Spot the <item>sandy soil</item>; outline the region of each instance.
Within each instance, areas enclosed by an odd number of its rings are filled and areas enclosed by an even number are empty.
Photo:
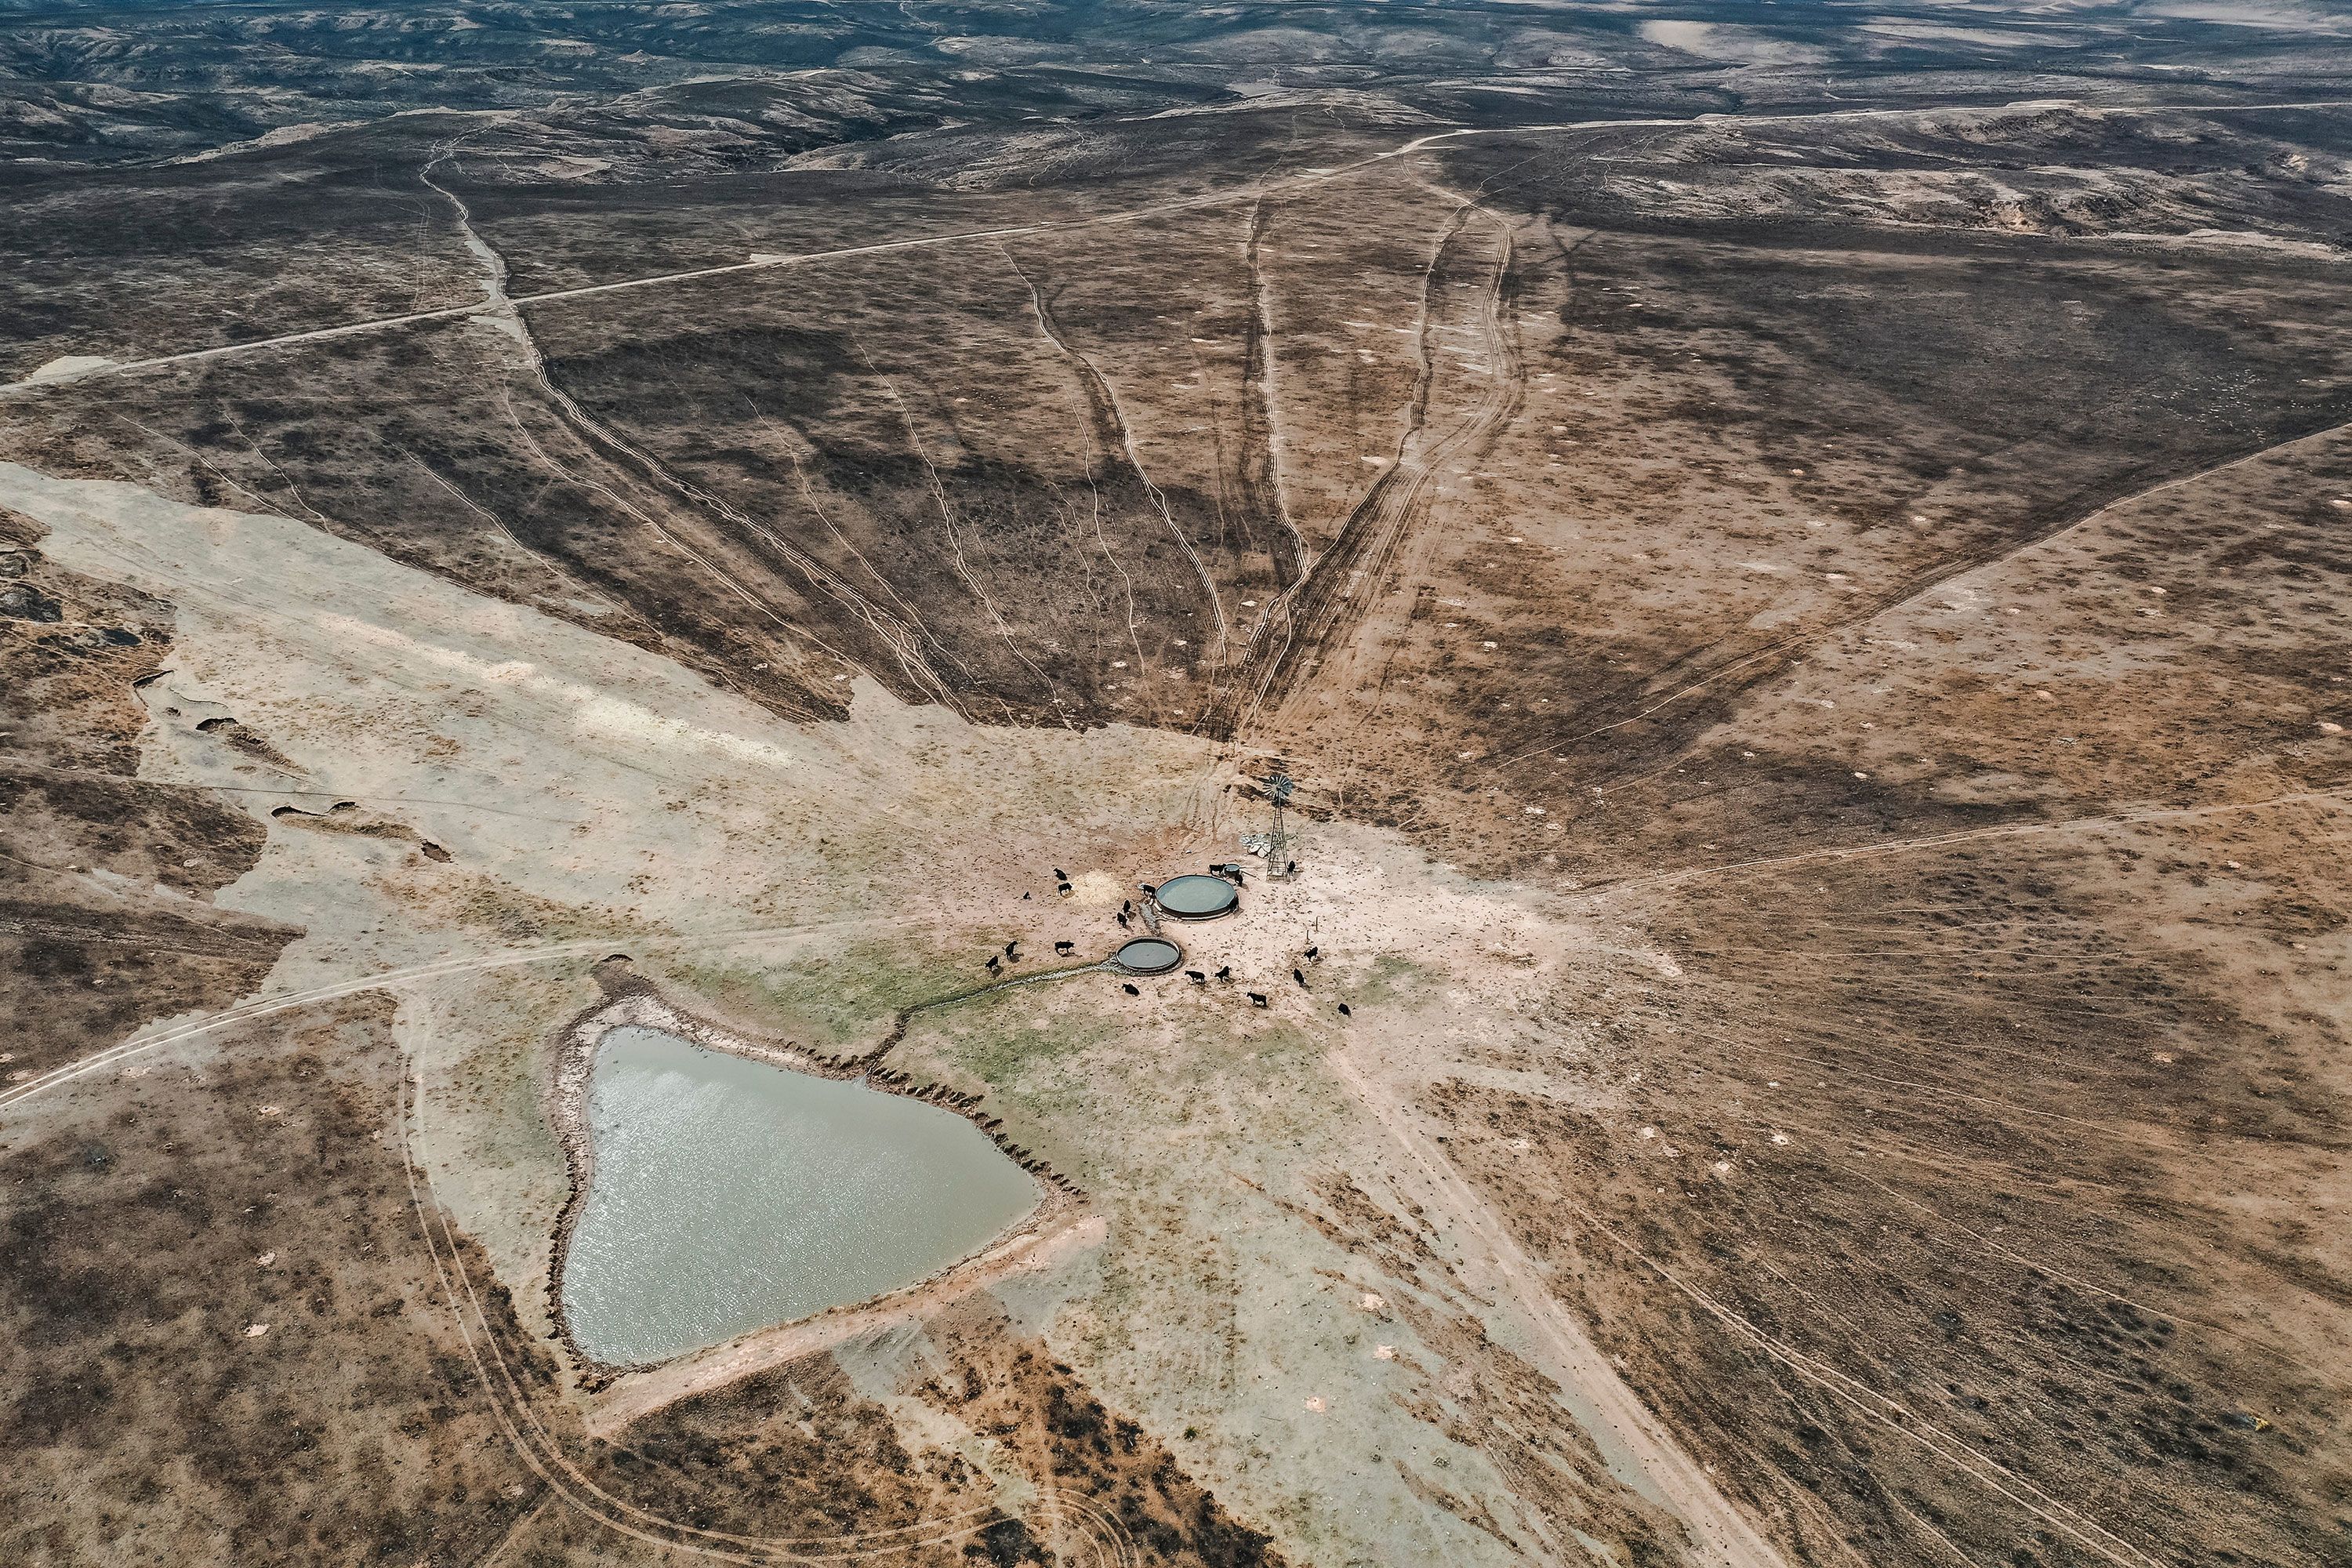
[[[966,990],[979,957],[1013,933],[1037,952],[1064,926],[1106,946],[1118,933],[1092,900],[1052,900],[1050,867],[1128,885],[1214,847],[1232,765],[1205,744],[1148,731],[983,731],[866,689],[849,729],[795,729],[566,625],[478,599],[288,520],[184,507],[124,486],[58,480],[8,468],[5,502],[45,525],[58,560],[168,592],[182,609],[175,667],[149,690],[156,776],[227,783],[250,767],[164,710],[233,711],[289,762],[289,784],[413,827],[405,837],[322,833],[302,817],[272,818],[261,863],[221,901],[305,922],[263,996],[383,984],[401,998],[394,1032],[422,1083],[413,1135],[439,1201],[482,1242],[517,1303],[545,1331],[548,1252],[566,1189],[561,1144],[541,1110],[541,1058],[596,960],[625,951],[656,982],[761,988],[772,1031],[838,1027],[878,1037],[892,998]],[[1213,953],[1253,984],[1206,992],[1171,975],[1148,1006],[1213,1002],[1243,1027],[1306,1040],[1332,1031],[1336,997],[1289,982],[1298,950],[1320,933],[1356,972],[1471,931],[1489,939],[1454,1005],[1497,1008],[1525,992],[1528,954],[1586,940],[1519,904],[1454,883],[1403,847],[1359,833],[1330,839],[1313,890],[1255,883],[1243,917],[1182,931],[1197,964]],[[900,1323],[975,1285],[1063,1299],[1045,1322],[1108,1324],[1125,1295],[1087,1302],[1154,1243],[1120,1148],[1055,1106],[982,1079],[1009,1134],[1100,1195],[1101,1214],[1023,1243],[907,1303],[801,1329],[614,1391],[601,1430],[744,1368]],[[1288,1375],[1231,1385],[1224,1440],[1180,1441],[1188,1463],[1237,1505],[1328,1550],[1372,1518],[1428,1531],[1411,1470],[1359,1468],[1299,1426],[1330,1419]],[[1144,1410],[1198,1398],[1150,1370],[1158,1359],[1212,1348],[1136,1323],[1136,1336],[1048,1334]],[[1472,1446],[1446,1486],[1480,1488],[1502,1533],[1432,1538],[1454,1561],[1507,1560],[1558,1534]],[[1622,1504],[1605,1462],[1584,1482],[1600,1508],[1706,1510],[1647,1430],[1597,1434],[1637,1488]],[[1262,1266],[1295,1282],[1299,1247],[1324,1247],[1315,1228],[1236,1187],[1265,1241],[1189,1293],[1247,1302]],[[1319,1082],[1301,1107],[1319,1157],[1354,1164],[1381,1147],[1380,1119],[1312,1063],[1293,1059]],[[1490,1303],[1443,1266],[1418,1284],[1381,1283],[1493,1321],[1505,1342],[1559,1344],[1570,1328],[1523,1294]],[[795,967],[879,941],[908,971],[828,1026],[839,986],[795,995]],[[1100,979],[1004,993],[1079,1030],[1117,1038],[1135,1024],[1087,1018]],[[1626,1408],[1599,1356],[1538,1353],[1586,1408]],[[1311,1203],[1312,1170],[1245,1156],[1237,1174]],[[1319,1325],[1264,1322],[1266,1350],[1324,1363]],[[958,1027],[956,1014],[926,1014],[905,1048],[905,1069],[927,1079],[925,1030]],[[1381,1442],[1436,1462],[1456,1441],[1427,1428]],[[1149,1100],[1090,1107],[1129,1125],[1157,1115]],[[945,888],[931,875],[948,844],[968,873]],[[1143,1148],[1153,1184],[1175,1175]],[[1470,1245],[1434,1227],[1433,1246]]]

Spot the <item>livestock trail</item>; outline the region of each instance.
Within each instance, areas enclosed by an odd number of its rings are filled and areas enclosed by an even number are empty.
[[[1507,222],[1467,199],[1452,211],[1423,270],[1416,331],[1419,368],[1396,447],[1313,566],[1273,605],[1253,637],[1234,697],[1234,728],[1238,734],[1292,715],[1310,687],[1353,689],[1370,641],[1360,631],[1390,597],[1397,565],[1407,552],[1433,477],[1496,433],[1519,405],[1525,383],[1517,346],[1505,321],[1514,249]],[[1440,395],[1463,377],[1477,383],[1468,398]],[[1465,340],[1473,347],[1448,359],[1449,340]]]

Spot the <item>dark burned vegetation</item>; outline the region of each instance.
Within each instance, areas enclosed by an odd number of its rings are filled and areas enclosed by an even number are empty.
[[[193,1052],[150,1055],[77,1095],[42,1137],[12,1147],[0,1175],[11,1194],[0,1251],[0,1310],[20,1354],[0,1391],[12,1467],[5,1484],[9,1561],[59,1565],[126,1555],[208,1561],[226,1539],[238,1563],[477,1562],[500,1547],[515,1562],[667,1562],[659,1542],[734,1536],[759,1558],[828,1542],[870,1542],[893,1561],[957,1564],[1032,1537],[996,1511],[989,1481],[952,1455],[908,1453],[887,1415],[825,1359],[802,1362],[669,1407],[607,1439],[588,1438],[562,1396],[552,1353],[524,1334],[480,1250],[448,1226],[406,1164],[390,1002],[372,995],[219,1032]],[[1001,1325],[974,1321],[954,1340],[951,1406],[1018,1442],[1041,1479],[1096,1494],[1132,1529],[1148,1562],[1225,1568],[1280,1562],[1134,1426]]]
[[[226,1004],[252,990],[294,932],[271,922],[212,908],[211,895],[254,866],[264,835],[248,816],[203,790],[139,779],[140,733],[150,718],[135,689],[156,679],[172,644],[171,607],[127,588],[59,568],[43,554],[37,525],[0,510],[0,718],[8,736],[0,762],[0,816],[5,816],[8,876],[0,885],[0,1005],[13,1023],[0,1090],[127,1035],[155,1016]]]
[[[194,1058],[148,1058],[78,1105],[45,1139],[11,1148],[5,1287],[11,1341],[38,1352],[15,1362],[8,1392],[10,1560],[58,1565],[126,1555],[204,1560],[226,1539],[249,1561],[471,1560],[525,1510],[537,1483],[502,1445],[421,1247],[398,1150],[388,1001],[369,998],[224,1036]]]
[[[1563,1015],[1614,1020],[1592,1047],[1546,1065],[1613,1102],[1599,1121],[1524,1096],[1457,1088],[1439,1096],[1462,1160],[1539,1237],[1605,1342],[1718,1463],[1761,1449],[1797,1489],[1753,1498],[1825,1558],[1842,1539],[1875,1560],[1904,1561],[1944,1548],[1996,1558],[2026,1531],[2033,1562],[2100,1562],[2127,1541],[2210,1540],[2256,1562],[2326,1562],[2340,1541],[2345,1442],[2339,1375],[2326,1347],[2337,1291],[2295,1194],[2343,1144],[2344,1093],[2321,1067],[2336,1034],[2284,1005],[2247,1008],[2243,980],[2211,936],[2173,922],[2205,900],[2183,872],[2259,852],[2260,835],[2207,825],[2095,835],[2061,848],[1990,846],[1916,855],[1898,877],[1883,865],[1752,873],[1686,899],[1665,932],[1689,979],[1670,990],[1622,971],[1558,998]],[[2300,873],[2325,884],[2338,856]]]
[[[1109,1516],[1149,1560],[1192,1568],[1278,1568],[1285,1561],[1266,1534],[1237,1522],[1141,1426],[1107,1408],[1068,1365],[1054,1360],[1044,1345],[1020,1337],[992,1304],[960,1309],[938,1331],[950,1366],[919,1384],[918,1394],[1019,1457],[1045,1485],[1084,1497],[1088,1507]],[[1052,1560],[1016,1522],[983,1532],[964,1555],[998,1563]]]
[[[304,523],[456,584],[668,658],[798,724],[847,721],[856,677],[983,726],[1159,726],[1294,772],[1307,821],[1377,824],[1590,930],[1517,1037],[1477,1043],[1421,1093],[1447,1152],[1647,1403],[1793,1563],[2341,1563],[2352,1550],[2343,1173],[2347,529],[2352,529],[2346,46],[2288,6],[2226,26],[2135,9],[2012,20],[1941,6],[1863,15],[1043,7],[413,5],[336,19],[284,10],[40,12],[0,52],[11,96],[0,458]],[[37,1078],[177,1014],[216,1013],[262,990],[296,931],[219,903],[278,835],[389,835],[476,874],[373,805],[343,816],[274,739],[174,676],[174,605],[50,559],[37,524],[0,511],[0,999],[9,1015],[0,1306],[19,1354],[0,1384],[8,1561],[657,1563],[709,1542],[891,1540],[911,1563],[1066,1563],[1124,1537],[1146,1562],[1223,1568],[1309,1558],[1314,1516],[1241,1518],[1044,1342],[975,1297],[928,1325],[924,1363],[881,1398],[854,1358],[806,1357],[591,1438],[561,1365],[406,1166],[391,1001],[365,995],[216,1031],[53,1089]],[[1385,1308],[1442,1370],[1400,1405],[1486,1465],[1545,1531],[1639,1563],[1689,1561],[1680,1529],[1564,1416],[1570,1392],[1478,1325],[1407,1300]],[[1284,1214],[1394,1280],[1433,1281],[1446,1242],[1337,1173]],[[1465,1477],[1386,1454],[1411,1499],[1517,1549]],[[551,910],[498,924],[516,942],[562,929]]]

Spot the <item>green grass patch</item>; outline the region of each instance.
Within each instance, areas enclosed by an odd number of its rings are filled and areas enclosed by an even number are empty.
[[[1129,1026],[1127,1022],[1073,1006],[1069,989],[1103,984],[1102,976],[1082,976],[1015,988],[919,1014],[896,1065],[917,1072],[916,1059],[933,1061],[950,1077],[973,1079],[995,1090],[1015,1090],[1017,1086],[1042,1087],[1041,1079]]]
[[[1435,973],[1431,969],[1391,953],[1378,953],[1361,977],[1350,982],[1350,1002],[1353,1006],[1375,1005],[1409,999],[1424,990]]]
[[[705,961],[677,965],[676,972],[688,985],[731,1011],[814,1049],[840,1050],[869,1042],[884,1031],[898,1009],[985,983],[989,978],[972,955],[987,952],[984,939],[968,938],[950,945],[923,946],[903,936],[861,942],[835,953],[808,956],[773,966]]]

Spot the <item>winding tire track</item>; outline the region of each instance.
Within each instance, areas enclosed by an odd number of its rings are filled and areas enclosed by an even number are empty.
[[[1263,193],[1253,205],[1243,255],[1249,286],[1250,310],[1244,331],[1239,463],[1240,516],[1244,532],[1253,548],[1265,548],[1273,565],[1278,592],[1288,593],[1307,573],[1308,565],[1306,544],[1287,510],[1283,492],[1273,384],[1273,334],[1260,251],[1275,214]],[[1270,521],[1287,551],[1261,537],[1260,520]]]
[[[432,961],[254,999],[152,1035],[138,1035],[0,1090],[0,1110],[5,1110],[68,1081],[144,1053],[204,1035],[213,1030],[370,990],[510,966],[559,961],[624,948],[688,948],[731,945],[851,925],[905,925],[913,921],[862,918],[671,936],[624,933]]]
[[[465,1260],[453,1222],[413,1149],[412,1126],[422,1083],[413,1070],[404,1073],[397,1121],[403,1166],[414,1210],[438,1282],[482,1391],[507,1444],[556,1501],[622,1534],[708,1560],[746,1563],[830,1564],[911,1551],[969,1537],[1012,1514],[993,1504],[882,1531],[761,1538],[708,1531],[650,1512],[605,1491],[567,1458],[532,1408],[520,1381],[507,1362]],[[513,965],[573,959],[622,947],[728,945],[870,921],[860,919],[668,937],[607,936],[439,960],[257,999],[152,1035],[123,1041],[0,1091],[1,1111],[128,1058],[225,1027],[373,990]],[[1066,1488],[1037,1487],[1037,1513],[1076,1538],[1102,1568],[1133,1568],[1139,1560],[1131,1537],[1118,1520]],[[1087,970],[1066,970],[1020,977],[1022,982],[1055,978]]]
[[[1352,510],[1331,544],[1269,613],[1251,645],[1244,679],[1249,702],[1236,727],[1245,732],[1262,713],[1280,710],[1383,595],[1385,576],[1402,547],[1428,481],[1449,461],[1494,435],[1519,400],[1520,372],[1515,344],[1499,319],[1514,255],[1508,226],[1472,203],[1464,203],[1450,216],[1424,269],[1418,335],[1421,364],[1395,454]],[[1433,435],[1428,414],[1438,369],[1434,293],[1448,256],[1475,214],[1496,223],[1500,238],[1475,320],[1489,366],[1486,394],[1466,416]]]
[[[1990,112],[2024,106],[2022,102],[1991,103],[1974,100],[1857,110],[1748,115],[1711,111],[1688,116],[1617,118],[1542,124],[1454,128],[1427,134],[1338,167],[1077,219],[947,232],[509,296],[512,305],[556,302],[736,274],[761,272],[839,259],[964,243],[1129,224],[1314,186],[1366,171],[1448,141],[1484,136],[1531,136],[1627,130],[1670,130],[1706,124],[1746,125],[1832,122],[1915,117],[1956,110]],[[23,379],[0,384],[0,396],[32,394],[87,381],[483,313],[482,303],[466,303],[366,319],[304,331],[110,363],[76,374]],[[2024,100],[2037,105],[2094,108],[2116,114],[2231,113],[2352,107],[2352,100],[2333,99],[2245,102],[2113,103],[2078,100]]]
[[[1630,714],[1563,737],[1558,736],[1519,747],[1487,761],[1488,767],[1503,770],[1559,748],[1571,747],[1647,719],[1730,677],[1745,675],[1729,689],[1737,695],[1777,675],[1787,663],[1842,634],[1916,604],[1938,588],[2095,526],[2111,514],[2153,498],[2256,462],[2300,444],[2352,431],[2352,422],[2340,422],[2292,435],[2200,468],[2141,486],[2099,502],[2087,510],[2026,537],[2009,539],[1991,550],[1943,563],[1821,626],[1790,635],[1733,658],[1649,700]]]
[[[1745,872],[1767,872],[1808,865],[1845,862],[2002,838],[2190,821],[2292,805],[2342,805],[2352,798],[2352,785],[2336,789],[2294,793],[2260,800],[2186,806],[2151,805],[2113,813],[2053,820],[2031,820],[1676,869],[1586,884],[1578,896],[1600,900],[1638,890],[1656,890]]]
[[[1496,1304],[1514,1312],[1544,1347],[1559,1375],[1580,1387],[1623,1447],[1652,1478],[1689,1534],[1696,1560],[1709,1568],[1780,1568],[1781,1558],[1757,1528],[1675,1442],[1646,1404],[1623,1382],[1521,1246],[1513,1229],[1415,1123],[1413,1109],[1355,1058],[1352,1043],[1335,1047],[1324,1059],[1334,1075],[1370,1114],[1418,1173],[1424,1196],[1452,1221],[1447,1232],[1463,1248],[1465,1260],[1486,1276]]]
[[[1026,288],[1040,328],[1057,351],[1076,368],[1098,434],[1113,434],[1128,465],[1193,569],[1215,620],[1221,647],[1230,632],[1213,579],[1189,538],[1173,518],[1164,493],[1150,476],[1143,464],[1135,438],[1114,388],[1091,357],[1070,342],[1039,285],[1006,252],[1006,259]]]

